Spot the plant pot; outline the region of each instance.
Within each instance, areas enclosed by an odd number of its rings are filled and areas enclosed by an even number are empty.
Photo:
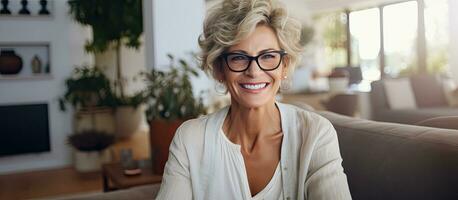
[[[114,113],[113,109],[105,107],[91,107],[93,108],[79,110],[75,112],[74,123],[74,128],[75,132],[81,132],[85,130],[92,130],[101,131],[109,133],[115,134],[115,124]]]
[[[115,112],[116,132],[116,137],[121,138],[127,138],[131,136],[140,128],[142,120],[144,119],[144,110],[142,106],[135,108],[131,106],[120,106],[122,107],[117,107]]]
[[[90,151],[88,152],[76,150],[74,152],[74,163],[75,169],[79,172],[90,172],[99,171],[104,163],[106,163],[110,162],[112,157],[111,153],[109,149],[106,149],[102,151]]]
[[[149,122],[150,126],[150,135],[151,151],[152,155],[151,156],[153,163],[153,171],[157,174],[163,174],[164,169],[166,162],[168,158],[169,151],[169,147],[177,129],[184,121],[184,120],[167,121],[163,120],[153,120]]]
[[[15,53],[13,50],[2,50],[0,53],[0,74],[7,75],[11,75],[16,74],[20,72],[23,66],[23,63],[21,58],[17,55]]]

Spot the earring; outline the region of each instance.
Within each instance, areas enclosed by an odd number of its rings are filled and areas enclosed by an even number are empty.
[[[216,84],[215,85],[215,89],[216,93],[221,94],[219,95],[224,95],[228,92],[226,87],[222,80],[218,80]]]
[[[281,83],[280,88],[280,92],[284,92],[289,90],[292,86],[292,80],[287,78],[286,74],[284,77],[284,78]]]

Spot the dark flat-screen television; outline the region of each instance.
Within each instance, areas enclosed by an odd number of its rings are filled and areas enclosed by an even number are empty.
[[[31,153],[45,152],[50,151],[49,122],[48,119],[48,104],[28,104],[26,105],[0,105],[0,156],[6,156]]]

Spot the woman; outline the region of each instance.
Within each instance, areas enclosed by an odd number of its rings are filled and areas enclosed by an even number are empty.
[[[202,68],[211,74],[221,84],[225,85],[231,97],[231,105],[215,113],[185,122],[177,131],[170,148],[170,155],[166,165],[162,184],[157,199],[288,199],[351,199],[345,175],[343,171],[336,133],[329,121],[317,115],[293,106],[277,103],[275,97],[282,82],[292,70],[297,62],[301,48],[298,43],[300,35],[300,24],[289,17],[283,7],[273,0],[225,0],[211,11],[204,24],[204,31],[199,40],[202,51]]]

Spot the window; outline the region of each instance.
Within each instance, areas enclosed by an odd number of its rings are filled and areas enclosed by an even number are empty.
[[[379,8],[374,8],[370,9],[352,12],[350,14],[350,21],[351,45],[352,56],[351,61],[351,66],[360,66],[361,68],[363,79],[368,80],[375,80],[380,79],[380,65],[379,61],[380,41],[380,37]]]
[[[317,45],[318,57],[317,61],[320,66],[324,66],[324,69],[320,69],[320,71],[329,71],[337,66],[347,66],[347,57],[346,44],[347,40],[346,33],[346,17],[345,13],[341,12],[335,12],[317,16],[314,18],[316,35],[319,37],[319,44]]]
[[[389,5],[383,8],[383,27],[384,45],[385,65],[384,70],[385,74],[391,77],[396,77],[405,73],[409,73],[412,71],[417,71],[417,26],[418,22],[417,17],[417,1],[412,1],[408,2]]]
[[[394,3],[366,9],[348,12],[348,24],[345,12],[337,12],[325,15],[321,15],[317,18],[321,28],[316,32],[321,35],[325,52],[321,59],[326,60],[326,64],[316,63],[320,66],[326,66],[327,70],[341,66],[360,66],[362,71],[363,79],[369,81],[377,80],[384,76],[393,77],[408,75],[421,71],[432,73],[444,73],[449,69],[448,62],[449,35],[448,30],[449,17],[448,8],[448,0],[412,0],[399,3]],[[349,30],[349,45],[347,45],[347,26]],[[350,55],[349,61],[346,56]]]
[[[442,73],[448,71],[448,56],[449,40],[448,27],[449,21],[448,14],[448,0],[425,0],[425,10],[424,8],[425,15],[425,28],[427,56],[427,65],[426,65],[428,73]]]

